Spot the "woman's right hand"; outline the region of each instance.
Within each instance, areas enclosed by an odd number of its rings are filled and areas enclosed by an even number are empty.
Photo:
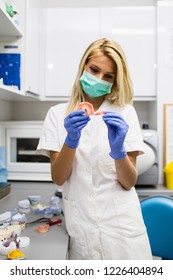
[[[85,127],[90,119],[91,118],[83,113],[85,113],[84,110],[77,110],[75,111],[74,111],[67,116],[64,121],[64,127],[66,128],[67,132],[67,136],[65,140],[65,142],[66,146],[72,149],[74,149],[78,147],[82,129]]]

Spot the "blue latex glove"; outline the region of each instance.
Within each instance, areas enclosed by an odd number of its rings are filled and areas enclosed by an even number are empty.
[[[74,149],[78,147],[82,129],[84,128],[90,119],[90,117],[89,116],[84,114],[84,110],[76,110],[78,111],[74,111],[67,116],[64,121],[64,125],[67,131],[67,136],[65,140],[65,144],[70,148]]]
[[[123,158],[127,155],[124,145],[124,140],[126,135],[128,131],[128,125],[122,117],[121,115],[115,112],[106,112],[103,117],[103,119],[106,124],[108,128],[108,136],[110,148],[111,149],[110,156],[116,160],[119,160]]]

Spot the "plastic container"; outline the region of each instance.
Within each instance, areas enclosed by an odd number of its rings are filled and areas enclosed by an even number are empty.
[[[169,162],[167,166],[164,167],[165,178],[166,186],[167,188],[173,190],[173,161],[172,161],[170,162]]]

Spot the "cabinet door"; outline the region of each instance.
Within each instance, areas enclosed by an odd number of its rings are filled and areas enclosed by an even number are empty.
[[[82,56],[88,45],[99,37],[99,9],[95,8],[61,8],[55,9],[48,9],[42,10],[42,35],[43,57],[43,66],[44,74],[42,79],[43,81],[44,94],[46,98],[55,97],[69,97],[71,93],[72,88],[77,72],[79,63]]]
[[[112,39],[118,42],[122,47],[126,55],[133,84],[134,88],[134,92],[135,96],[156,96],[155,87],[155,7],[149,6],[151,7],[121,7],[101,8],[101,33],[102,37],[107,37]]]
[[[39,95],[39,91],[40,91],[39,87],[40,71],[40,19],[39,15],[40,15],[39,9],[34,7],[32,1],[28,0],[27,2],[26,17],[26,54],[25,71],[26,75],[25,76],[25,90],[26,92],[30,92],[34,94]]]

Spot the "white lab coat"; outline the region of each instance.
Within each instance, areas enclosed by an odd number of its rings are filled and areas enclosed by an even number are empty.
[[[63,203],[67,230],[70,237],[70,259],[124,259],[128,260],[139,259],[152,259],[151,252],[145,226],[142,218],[140,204],[134,187],[128,191],[122,188],[117,179],[114,160],[109,155],[110,149],[107,134],[107,127],[102,119],[102,116],[92,116],[86,127],[82,131],[80,142],[76,152],[75,158],[73,164],[73,170],[71,176],[64,184],[62,188],[63,192]],[[49,156],[49,150],[59,151],[63,145],[66,135],[66,131],[64,127],[64,120],[67,104],[60,104],[51,108],[46,117],[43,128],[38,147],[38,151],[43,154]],[[120,107],[111,105],[106,101],[101,106],[99,110],[116,111],[120,113],[129,125],[129,130],[126,136],[125,143],[126,151],[139,151],[139,154],[143,152],[143,141],[141,131],[136,113],[132,105],[128,105]]]

